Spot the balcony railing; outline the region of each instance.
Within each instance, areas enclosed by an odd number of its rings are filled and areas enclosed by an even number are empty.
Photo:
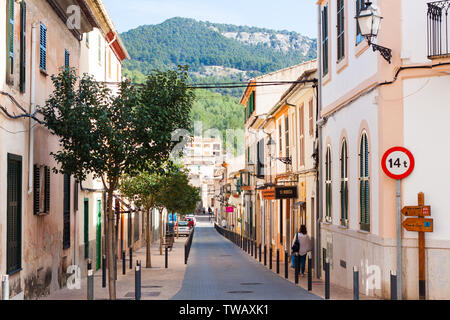
[[[427,19],[428,45],[428,58],[431,59],[440,58],[450,56],[449,37],[449,25],[448,16],[450,5],[450,0],[444,1],[437,1],[428,3]]]

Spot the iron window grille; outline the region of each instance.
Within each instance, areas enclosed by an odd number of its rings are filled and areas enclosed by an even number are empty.
[[[370,231],[370,188],[369,165],[369,153],[367,133],[363,133],[361,138],[360,151],[360,189],[360,229],[366,231]]]
[[[450,55],[449,46],[449,36],[448,13],[450,6],[450,1],[437,1],[428,3],[427,16],[428,54],[428,58],[431,59],[443,57]]]

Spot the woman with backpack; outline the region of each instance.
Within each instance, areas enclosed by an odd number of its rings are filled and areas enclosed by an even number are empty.
[[[312,246],[310,237],[307,234],[307,230],[305,225],[301,225],[300,232],[296,233],[293,240],[292,253],[292,267],[295,268],[295,262],[296,256],[299,258],[301,273],[302,276],[304,276],[306,261],[306,256],[308,252],[312,251]]]

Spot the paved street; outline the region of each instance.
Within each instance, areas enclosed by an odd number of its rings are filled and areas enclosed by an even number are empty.
[[[206,217],[198,217],[194,238],[184,279],[181,290],[171,299],[182,300],[234,300],[257,299],[265,300],[308,299],[321,299],[275,274],[246,254],[235,245],[220,235]]]

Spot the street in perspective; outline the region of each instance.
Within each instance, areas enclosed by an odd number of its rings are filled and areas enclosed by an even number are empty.
[[[285,304],[296,308],[308,304],[318,310],[332,301],[363,301],[360,305],[391,300],[450,300],[450,214],[450,185],[445,164],[449,157],[450,79],[449,0],[278,0],[218,1],[203,0],[1,0],[0,5],[0,126],[0,300],[79,301],[140,301],[165,311],[168,318],[195,316],[211,318],[242,315],[274,318]]]

